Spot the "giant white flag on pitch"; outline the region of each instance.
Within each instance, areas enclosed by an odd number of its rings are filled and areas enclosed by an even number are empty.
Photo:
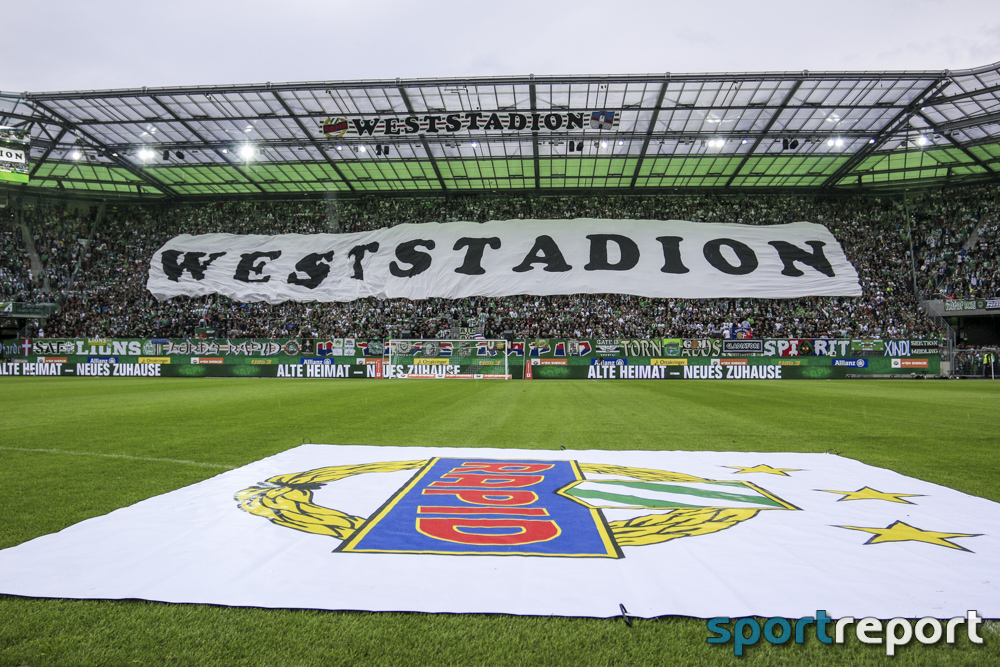
[[[243,606],[394,611],[504,613],[534,615],[614,616],[622,604],[636,616],[807,616],[822,608],[833,617],[954,617],[974,608],[985,617],[1000,617],[1000,504],[832,455],[782,453],[558,451],[306,445],[0,552],[0,593],[42,597],[138,599]]]
[[[806,222],[763,226],[675,221],[575,219],[407,224],[360,233],[268,236],[219,234],[177,236],[158,249],[151,260],[147,288],[158,299],[219,293],[239,301],[348,301],[364,297],[409,298],[610,293],[683,298],[724,297],[791,298],[805,296],[861,296],[858,275],[834,237],[823,225]]]

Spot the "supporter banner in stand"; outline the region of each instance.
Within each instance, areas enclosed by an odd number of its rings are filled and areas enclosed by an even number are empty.
[[[511,342],[510,353],[514,355],[543,358],[552,357],[624,358],[639,357],[841,357],[873,356],[900,357],[934,355],[939,354],[940,341],[899,339],[875,340],[860,340],[825,338],[753,339],[694,338],[689,339],[538,339]]]
[[[964,300],[960,299],[956,300],[947,299],[943,301],[944,310],[949,312],[954,311],[994,310],[995,309],[1000,309],[1000,298],[988,299]]]
[[[576,219],[408,224],[361,233],[273,236],[217,234],[176,236],[155,252],[151,260],[147,288],[157,299],[220,294],[238,301],[349,301],[366,297],[422,299],[485,296],[615,293],[657,297],[703,298],[722,297],[793,298],[807,296],[861,296],[858,275],[833,235],[822,225],[806,222],[767,226],[661,221]]]
[[[8,302],[0,302],[0,316],[4,317],[25,318],[42,318],[49,317],[58,310],[58,305],[54,303],[34,303]]]
[[[385,341],[375,339],[321,338],[286,339],[14,339],[2,341],[3,358],[42,362],[51,359],[62,359],[61,363],[141,363],[160,358],[172,365],[325,363],[330,364],[365,364],[389,354]],[[586,359],[689,357],[693,358],[742,357],[758,358],[815,357],[919,357],[939,355],[941,342],[934,340],[889,339],[885,340],[817,339],[680,339],[658,338],[654,339],[535,339],[509,342],[507,352],[510,357]],[[453,342],[445,342],[425,347],[426,341],[414,341],[411,345],[414,356],[449,359],[453,352]],[[474,345],[486,345],[481,342],[467,341]]]
[[[985,619],[1000,616],[1000,504],[836,455],[780,452],[583,451],[303,445],[212,478],[0,551],[0,594],[52,598],[121,599],[274,608],[613,617],[626,611],[639,617],[812,616],[819,607],[835,618],[956,617],[973,608]]]

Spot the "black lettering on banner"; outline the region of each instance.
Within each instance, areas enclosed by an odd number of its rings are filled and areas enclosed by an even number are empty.
[[[446,128],[448,132],[456,132],[461,130],[462,124],[460,117],[460,114],[450,114],[446,116]]]
[[[405,119],[406,133],[408,134],[415,133],[419,132],[419,122],[418,118],[410,116]]]
[[[562,125],[563,119],[561,114],[551,113],[545,115],[544,122],[546,129],[551,130],[558,130]]]
[[[203,252],[186,252],[175,250],[165,250],[161,256],[161,261],[163,270],[169,280],[177,283],[185,270],[189,272],[194,279],[199,281],[204,279],[207,268],[217,259],[227,252],[211,253],[204,262],[199,261],[207,254]],[[177,261],[183,253],[183,260]]]
[[[314,289],[322,283],[330,272],[330,262],[335,254],[333,250],[326,253],[314,253],[306,255],[295,266],[296,272],[306,274],[308,278],[299,278],[295,272],[289,274],[287,280],[289,284],[301,285],[309,289]]]
[[[679,245],[683,238],[676,236],[662,236],[655,239],[660,242],[663,248],[664,260],[664,265],[660,272],[676,274],[683,274],[690,271],[682,262]]]
[[[550,236],[543,235],[537,237],[534,245],[525,258],[522,263],[512,269],[515,272],[526,272],[534,269],[533,264],[542,263],[546,265],[544,270],[548,272],[563,272],[571,270],[572,266],[567,264],[558,246]]]
[[[468,237],[464,237],[456,241],[453,249],[457,251],[463,248],[468,248],[463,264],[459,267],[455,269],[455,273],[460,273],[468,275],[481,275],[486,273],[481,264],[486,245],[495,250],[501,248],[501,240],[497,237],[474,238]]]
[[[251,272],[260,277],[267,261],[277,259],[282,254],[281,251],[255,251],[255,252],[243,254],[232,279],[247,283],[267,283],[270,279],[270,275],[255,279],[250,277]]]
[[[573,113],[571,112],[567,114],[567,130],[570,130],[578,128],[583,128],[584,118],[584,113]]]
[[[540,128],[539,124],[541,116],[541,113],[531,113],[531,122],[530,131],[538,131]]]
[[[479,119],[485,115],[480,112],[470,112],[465,115],[469,120],[468,130],[477,130],[482,129],[479,123]]]
[[[427,115],[422,118],[428,122],[428,126],[426,131],[429,133],[438,133],[437,123],[441,118],[438,116],[431,115]]]
[[[356,130],[360,136],[368,135],[371,136],[376,128],[380,118],[376,117],[373,119],[351,119],[354,125]]]
[[[820,241],[806,241],[806,244],[813,248],[812,254],[786,241],[768,241],[777,251],[784,265],[782,275],[799,277],[805,274],[793,264],[799,262],[811,266],[821,273],[829,277],[835,277],[835,272],[823,252],[824,242]]]
[[[590,261],[583,269],[587,271],[605,270],[618,271],[626,271],[635,267],[639,261],[640,253],[637,244],[631,239],[625,236],[616,234],[592,234],[585,237],[591,242],[590,251]],[[613,242],[618,246],[620,253],[620,259],[615,265],[608,262],[608,242]]]
[[[731,275],[745,275],[754,271],[758,266],[758,260],[752,249],[744,243],[731,239],[722,238],[712,240],[706,243],[703,250],[706,260],[714,267],[724,273]],[[722,254],[720,248],[724,245],[730,247],[736,254],[740,262],[740,266],[734,266],[728,262]]]
[[[428,253],[417,251],[417,246],[423,246],[430,250],[434,249],[436,245],[435,241],[426,239],[415,239],[398,245],[395,252],[397,259],[412,266],[408,269],[403,269],[394,261],[390,263],[390,273],[397,277],[413,277],[425,271],[431,266],[432,258]]]
[[[380,246],[379,242],[373,242],[368,244],[356,246],[348,252],[348,256],[353,258],[353,273],[351,277],[358,280],[364,280],[362,261],[366,253],[374,253],[378,251]]]
[[[486,130],[502,130],[503,128],[501,121],[497,113],[491,114],[487,123],[485,127]]]
[[[524,114],[516,113],[510,113],[508,121],[508,130],[523,130],[527,125],[527,118]]]
[[[384,133],[386,135],[399,135],[400,131],[397,127],[398,119],[394,118],[387,118],[385,122]]]

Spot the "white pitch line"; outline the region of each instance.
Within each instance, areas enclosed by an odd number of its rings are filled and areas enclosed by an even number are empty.
[[[0,447],[0,450],[9,451],[15,451],[33,453],[50,453],[65,454],[83,456],[91,456],[153,462],[161,462],[191,465],[210,468],[231,470],[234,466],[207,463],[185,460],[133,456],[121,454],[112,454],[89,452],[84,452],[52,449],[30,448]]]

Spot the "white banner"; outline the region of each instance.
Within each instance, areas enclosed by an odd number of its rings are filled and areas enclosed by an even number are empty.
[[[26,163],[26,151],[22,149],[6,147],[0,147],[0,161],[20,163]]]
[[[660,221],[578,219],[550,221],[528,220],[408,224],[362,233],[270,236],[217,234],[176,236],[156,252],[151,261],[147,288],[158,299],[219,293],[238,301],[350,301],[361,297],[409,298],[610,293],[683,298],[730,297],[789,298],[808,296],[861,296],[857,273],[832,235],[824,226],[806,222],[768,226]]]
[[[624,605],[634,615],[803,617],[824,609],[832,617],[955,617],[974,609],[987,619],[1000,617],[1000,504],[833,455],[788,453],[564,451],[305,445],[0,552],[0,593],[36,597],[128,599],[257,607],[611,617]]]

